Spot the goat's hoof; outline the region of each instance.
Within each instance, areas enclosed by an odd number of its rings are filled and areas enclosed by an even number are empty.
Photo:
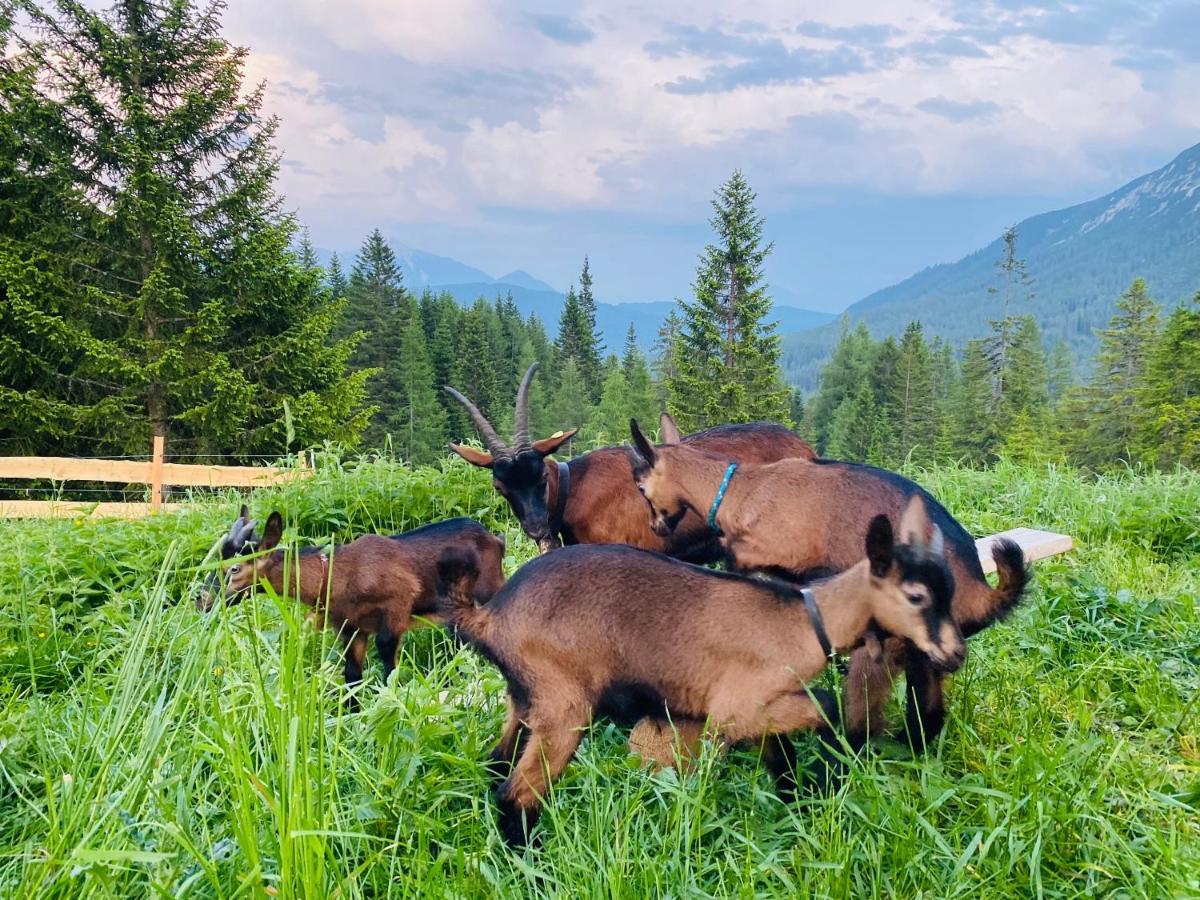
[[[538,817],[537,811],[521,809],[509,800],[501,799],[498,801],[500,809],[498,823],[500,833],[507,846],[514,850],[520,850],[530,844],[530,836]]]

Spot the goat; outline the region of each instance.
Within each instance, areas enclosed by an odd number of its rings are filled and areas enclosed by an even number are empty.
[[[947,560],[956,582],[951,611],[967,638],[1010,613],[1025,590],[1029,576],[1020,547],[1010,541],[998,542],[992,550],[999,574],[999,586],[993,589],[985,579],[973,540],[963,527],[919,485],[897,474],[864,465],[824,460],[785,460],[764,465],[738,464],[682,443],[654,447],[632,420],[635,484],[649,506],[653,531],[664,535],[689,511],[704,513],[719,532],[729,563],[739,571],[775,574],[802,582],[844,570],[856,563],[861,542],[873,517],[883,514],[896,520],[913,497],[922,497],[947,544]],[[845,697],[847,736],[853,745],[862,745],[868,733],[882,726],[882,705],[892,685],[890,668],[904,663],[908,682],[907,723],[910,739],[919,750],[940,731],[944,720],[943,680],[924,656],[892,643],[883,662],[860,651],[852,656]]]
[[[719,560],[720,548],[701,517],[688,514],[669,537],[653,534],[646,521],[642,503],[632,485],[630,461],[624,448],[599,448],[562,463],[548,458],[576,435],[576,428],[536,441],[531,440],[528,389],[539,364],[535,362],[527,370],[517,392],[512,443],[503,442],[489,421],[469,399],[448,385],[444,389],[463,405],[488,449],[484,451],[454,442],[449,448],[470,464],[492,470],[494,487],[508,502],[523,529],[542,552],[577,543],[622,543],[701,563]],[[664,440],[678,441],[747,462],[767,462],[790,457],[813,458],[812,447],[785,428],[768,422],[721,426],[681,438],[672,417],[664,413],[661,420]]]
[[[275,511],[267,519],[261,539],[254,538],[255,523],[249,520],[245,505],[221,545],[223,578],[216,572],[196,598],[196,606],[203,611],[213,608],[223,585],[227,603],[236,603],[263,581],[281,596],[287,588],[295,591],[296,599],[312,607],[319,625],[336,630],[344,644],[344,675],[348,686],[360,682],[369,635],[376,635],[376,647],[386,680],[395,666],[399,642],[417,615],[435,624],[444,623],[436,604],[437,562],[440,554],[450,547],[470,551],[479,559],[480,576],[475,585],[474,598],[485,602],[504,582],[501,562],[505,552],[505,541],[474,520],[461,517],[423,526],[395,536],[364,535],[336,548],[330,556],[315,549],[303,549],[288,561],[278,545],[283,533],[283,517]]]
[[[477,606],[472,593],[478,566],[458,549],[443,554],[438,567],[445,612],[453,628],[500,669],[508,685],[508,717],[491,759],[498,768],[515,759],[497,793],[501,834],[511,846],[524,843],[540,812],[541,796],[567,765],[595,713],[626,722],[641,715],[666,713],[692,722],[705,721],[727,744],[766,739],[766,762],[787,796],[794,787],[795,749],[786,736],[797,730],[822,728],[830,712],[806,685],[822,672],[834,652],[858,646],[872,629],[911,639],[941,670],[954,671],[965,661],[965,642],[949,611],[954,579],[941,553],[938,533],[927,543],[919,536],[929,530],[920,498],[911,503],[899,530],[907,542],[897,545],[887,516],[873,518],[864,540],[865,559],[831,580],[803,590],[787,583],[709,570],[654,553],[617,545],[573,547],[537,558],[519,570],[486,606]]]

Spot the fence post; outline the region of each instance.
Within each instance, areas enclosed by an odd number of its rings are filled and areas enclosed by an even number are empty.
[[[151,468],[151,511],[156,513],[160,510],[162,502],[163,483],[164,435],[155,435],[153,439],[153,448]]]

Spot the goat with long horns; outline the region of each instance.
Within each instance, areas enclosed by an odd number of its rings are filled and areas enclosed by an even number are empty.
[[[534,362],[525,373],[517,392],[512,443],[507,445],[473,402],[451,386],[444,389],[465,407],[487,450],[451,442],[450,449],[475,466],[492,469],[494,487],[507,500],[526,534],[545,552],[567,543],[622,543],[701,563],[719,560],[722,550],[701,516],[688,514],[671,535],[662,538],[651,531],[642,497],[635,490],[629,453],[622,446],[596,449],[563,463],[548,458],[576,435],[577,427],[536,441],[531,439],[529,388],[539,363]],[[672,418],[664,413],[660,422],[664,441],[683,442],[706,451],[749,462],[771,462],[790,457],[813,458],[812,448],[785,427],[770,422],[719,426],[682,438]]]

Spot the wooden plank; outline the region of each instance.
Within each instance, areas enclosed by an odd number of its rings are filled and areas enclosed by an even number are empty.
[[[150,480],[150,462],[144,461],[104,460],[52,457],[0,457],[0,479],[46,479],[56,481],[93,481],[147,484]]]
[[[162,505],[163,493],[164,436],[156,434],[153,438],[152,455],[150,471],[151,483],[151,506],[153,511],[157,512]]]
[[[18,501],[0,500],[0,518],[70,518],[85,517],[93,519],[135,519],[151,515],[152,509],[150,503],[130,503],[104,502],[96,504],[67,501],[38,501],[24,500]],[[184,504],[163,504],[158,512],[170,512],[184,508]]]
[[[991,555],[992,544],[1003,537],[1012,540],[1020,546],[1027,562],[1031,562],[1070,551],[1074,546],[1071,536],[1051,532],[1021,527],[985,537],[976,541],[977,551],[985,573],[996,572],[996,567]]]
[[[0,479],[43,479],[61,482],[72,481],[95,481],[128,484],[151,484],[153,480],[152,463],[147,461],[100,460],[56,457],[0,457]],[[164,463],[162,467],[162,484],[183,486],[230,487],[255,487],[281,483],[295,479],[311,476],[313,470],[270,467],[211,466]]]
[[[301,478],[312,477],[312,469],[269,467],[252,467],[191,465],[167,463],[163,467],[163,484],[178,486],[237,487],[260,487],[283,483]]]

